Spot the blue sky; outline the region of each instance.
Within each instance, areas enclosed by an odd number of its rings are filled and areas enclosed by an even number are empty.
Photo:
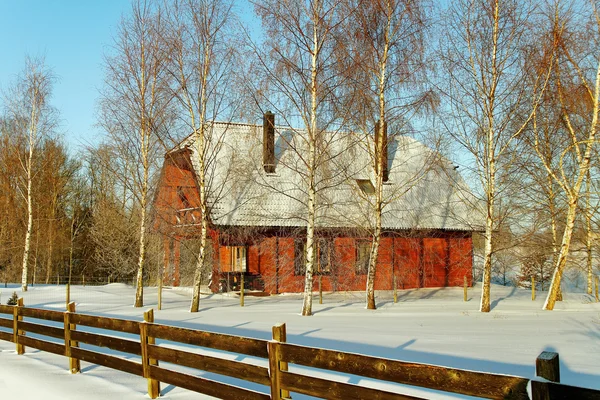
[[[76,150],[86,144],[98,142],[99,131],[94,128],[96,100],[103,80],[102,65],[103,55],[110,44],[122,13],[130,8],[127,0],[103,0],[99,1],[73,0],[50,1],[46,0],[0,0],[0,88],[4,89],[14,81],[17,75],[23,68],[26,54],[34,56],[45,56],[46,63],[58,78],[54,88],[52,103],[61,113],[61,130],[71,150]]]
[[[58,78],[54,91],[52,103],[60,112],[62,125],[60,129],[71,151],[76,151],[84,146],[98,142],[102,132],[95,127],[98,94],[103,82],[102,56],[110,51],[110,47],[122,14],[128,13],[131,7],[129,0],[0,0],[0,89],[4,89],[11,84],[24,66],[25,55],[45,56],[46,63]],[[237,7],[248,9],[242,13],[242,19],[247,21],[251,11],[246,2],[240,0]]]

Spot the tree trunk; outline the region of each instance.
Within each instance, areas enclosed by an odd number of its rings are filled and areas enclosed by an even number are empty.
[[[135,307],[143,307],[143,285],[144,267],[146,255],[146,220],[149,173],[149,144],[150,140],[149,135],[149,128],[145,119],[142,119],[141,134],[141,146],[143,169],[143,176],[140,199],[140,206],[141,210],[140,221],[139,252],[139,256],[136,281]]]
[[[492,231],[491,233],[492,225],[492,221],[488,215],[486,223],[485,241],[484,256],[484,260],[482,284],[482,292],[480,306],[480,312],[489,312],[491,307],[490,302],[491,273],[492,253]]]
[[[314,258],[314,232],[315,210],[315,197],[314,178],[311,172],[311,185],[309,186],[308,213],[308,217],[306,239],[305,282],[303,301],[302,312],[302,316],[312,316],[312,292],[313,282]]]
[[[318,137],[317,132],[317,64],[319,51],[318,38],[318,25],[316,16],[313,16],[313,45],[311,61],[311,98],[310,121],[309,137],[308,184],[308,191],[306,245],[305,276],[305,282],[302,312],[303,317],[312,315],[312,294],[314,262],[314,238],[316,206],[316,189],[315,185],[316,149]],[[315,7],[315,14],[317,11]]]
[[[37,271],[38,258],[39,250],[39,234],[40,228],[39,217],[38,220],[36,231],[37,232],[36,237],[35,251],[34,262],[32,277],[31,284],[35,286],[37,275],[36,277]],[[38,209],[38,215],[39,213],[39,207]]]
[[[376,274],[376,266],[379,246],[380,242],[381,230],[379,225],[375,230],[371,247],[368,271],[367,282],[366,294],[367,300],[367,309],[372,310],[376,310],[375,294],[374,285]],[[379,218],[376,217],[380,225],[381,218],[379,214]]]
[[[370,252],[366,291],[367,309],[376,310],[375,294],[374,283],[375,283],[378,252],[381,238],[382,222],[383,186],[383,173],[382,156],[384,149],[383,143],[384,143],[383,135],[386,135],[385,128],[385,124],[383,118],[378,125],[379,135],[379,139],[376,143],[375,159],[376,163],[375,169],[376,173],[376,195],[374,207],[375,215],[375,224]]]
[[[34,142],[32,136],[30,139],[30,146],[27,167],[27,201],[28,219],[24,250],[22,265],[22,272],[21,283],[23,292],[27,291],[28,263],[31,241],[33,223],[32,190],[32,171],[33,151]]]
[[[145,223],[146,215],[145,194],[142,194],[143,198],[141,208],[140,238],[139,241],[139,256],[137,272],[136,281],[135,307],[143,307],[143,269],[145,261],[146,253],[146,239],[145,234],[146,228]]]
[[[190,312],[198,312],[201,293],[201,283],[202,271],[206,256],[206,248],[209,218],[207,204],[206,169],[206,163],[207,133],[206,129],[207,111],[207,103],[208,99],[207,86],[212,65],[212,46],[206,45],[203,55],[204,59],[203,67],[199,69],[201,81],[199,120],[199,128],[196,128],[196,115],[194,111],[193,101],[189,98],[189,93],[185,93],[187,100],[187,105],[192,125],[195,129],[194,133],[195,139],[196,149],[199,165],[198,167],[199,173],[197,177],[199,187],[201,220],[201,229],[200,246],[194,278],[194,284],[192,300],[190,308]],[[185,82],[186,80],[182,72],[182,81]]]
[[[53,243],[52,233],[53,229],[53,220],[54,216],[52,216],[49,222],[48,239],[48,250],[46,266],[46,271],[45,284],[49,284],[52,275],[52,265]]]
[[[387,152],[387,147],[383,143],[387,143],[386,116],[386,103],[385,94],[387,77],[386,72],[390,40],[390,27],[393,11],[388,8],[383,54],[379,65],[378,88],[379,122],[377,125],[378,132],[375,132],[375,136],[379,135],[379,140],[375,140],[375,156],[376,188],[374,208],[375,220],[375,226],[371,248],[369,262],[366,293],[367,301],[367,309],[376,310],[374,282],[375,284],[378,253],[381,237],[382,225],[383,197],[383,180],[384,170],[388,167],[383,165],[384,160],[387,161],[387,157],[384,157],[384,152]]]
[[[312,299],[313,277],[315,254],[315,214],[316,196],[314,170],[310,170],[309,173],[308,208],[308,217],[306,235],[306,249],[305,272],[305,283],[303,300],[302,313],[303,316],[308,316],[312,315]],[[315,158],[315,150],[314,145],[312,142],[309,156],[312,163]]]
[[[593,291],[593,267],[592,262],[593,258],[592,249],[592,235],[593,235],[591,222],[592,216],[591,204],[590,200],[591,194],[591,175],[588,170],[586,177],[586,207],[585,211],[586,213],[585,217],[586,221],[586,239],[587,265],[587,294],[592,295]]]
[[[206,256],[206,247],[208,227],[208,222],[205,216],[207,210],[201,205],[205,204],[203,200],[205,196],[204,184],[200,184],[201,188],[200,199],[202,216],[201,219],[201,232],[199,253],[197,259],[194,277],[193,293],[190,312],[198,312],[201,294],[202,272]]]
[[[491,148],[492,144],[491,139],[487,139],[491,141],[487,144],[490,149],[488,154],[489,160],[488,171],[487,198],[486,207],[487,209],[486,222],[484,256],[482,287],[482,292],[480,306],[480,312],[489,312],[491,307],[490,300],[491,275],[492,267],[493,242],[492,242],[494,223],[494,207],[495,185],[495,164]]]
[[[201,220],[201,228],[200,247],[195,270],[193,290],[193,294],[190,308],[190,312],[198,312],[201,293],[201,282],[202,272],[206,256],[206,247],[208,231],[208,216],[206,204],[207,196],[205,166],[206,129],[205,118],[201,114],[199,133],[196,129],[196,151],[198,156],[199,162],[197,179],[199,187]]]
[[[490,293],[492,266],[493,244],[493,232],[495,215],[494,212],[494,206],[496,191],[495,183],[496,173],[496,145],[497,136],[495,120],[495,95],[496,89],[500,76],[497,68],[498,44],[500,32],[499,22],[500,4],[496,1],[493,5],[494,9],[493,24],[493,29],[491,57],[491,84],[487,93],[483,94],[485,97],[483,103],[486,107],[485,114],[487,121],[485,145],[485,153],[483,162],[486,177],[484,190],[486,195],[486,220],[485,241],[482,292],[480,307],[480,312],[490,312]]]
[[[71,232],[69,254],[69,271],[67,287],[66,297],[66,301],[67,307],[70,302],[71,286],[72,275],[73,261],[74,240],[75,238],[75,216],[73,216],[73,220],[71,224]]]
[[[560,290],[560,286],[563,272],[567,262],[572,234],[575,222],[577,211],[577,201],[572,199],[569,202],[566,224],[560,250],[550,286],[549,292],[543,308],[545,310],[553,310],[558,295]]]

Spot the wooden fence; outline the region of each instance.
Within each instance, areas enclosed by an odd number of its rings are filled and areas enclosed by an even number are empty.
[[[80,360],[144,377],[148,382],[148,393],[151,398],[159,397],[161,382],[219,398],[230,399],[286,399],[293,392],[330,399],[419,399],[414,396],[343,382],[343,376],[337,380],[325,379],[322,372],[331,371],[387,382],[492,399],[529,399],[527,388],[531,381],[531,391],[534,400],[572,399],[600,399],[600,391],[560,384],[558,353],[543,352],[536,361],[536,373],[541,379],[532,380],[521,377],[486,373],[392,360],[344,352],[287,344],[285,324],[274,326],[271,341],[155,324],[152,310],[146,312],[141,322],[75,313],[75,303],[70,303],[66,312],[24,307],[22,298],[16,307],[0,305],[0,340],[15,342],[17,354],[24,354],[26,346],[68,357],[70,373],[80,373]],[[193,374],[196,369],[265,386],[263,392],[213,380]],[[176,348],[177,344],[184,344],[193,351],[201,348],[219,350],[214,356]],[[253,363],[227,359],[227,354],[220,351],[253,357]],[[89,349],[90,345],[126,354],[122,356]],[[311,367],[307,370],[299,368],[292,372],[288,370],[288,364]],[[100,334],[97,330],[112,331],[114,335]],[[40,320],[55,322],[53,326]],[[88,344],[85,349],[80,344]]]

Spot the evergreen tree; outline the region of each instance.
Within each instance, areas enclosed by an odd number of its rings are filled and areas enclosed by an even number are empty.
[[[16,293],[16,291],[14,291],[11,297],[8,299],[7,304],[8,305],[17,305],[18,301],[18,296]]]

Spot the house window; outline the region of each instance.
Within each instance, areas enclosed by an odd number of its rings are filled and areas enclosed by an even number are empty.
[[[356,179],[356,181],[358,186],[365,195],[371,195],[375,194],[375,188],[371,181],[368,179]]]
[[[295,239],[294,254],[294,275],[305,275],[305,264],[306,244],[305,240],[297,238]]]
[[[227,246],[227,264],[222,266],[222,272],[247,272],[247,246]]]
[[[331,239],[320,238],[315,241],[314,251],[313,266],[315,274],[328,274],[331,272],[332,256],[333,245]],[[295,246],[294,271],[295,275],[304,275],[306,272],[306,239],[296,239]]]
[[[364,275],[368,273],[371,245],[370,241],[364,240],[356,240],[356,261],[355,270],[356,274],[360,275]]]
[[[324,238],[320,238],[317,242],[316,252],[319,260],[317,270],[317,274],[328,274],[331,272],[332,256],[332,241]]]
[[[176,192],[179,199],[181,203],[182,209],[186,209],[190,207],[190,203],[189,200],[186,195],[184,189],[185,188],[181,186],[177,186]]]

